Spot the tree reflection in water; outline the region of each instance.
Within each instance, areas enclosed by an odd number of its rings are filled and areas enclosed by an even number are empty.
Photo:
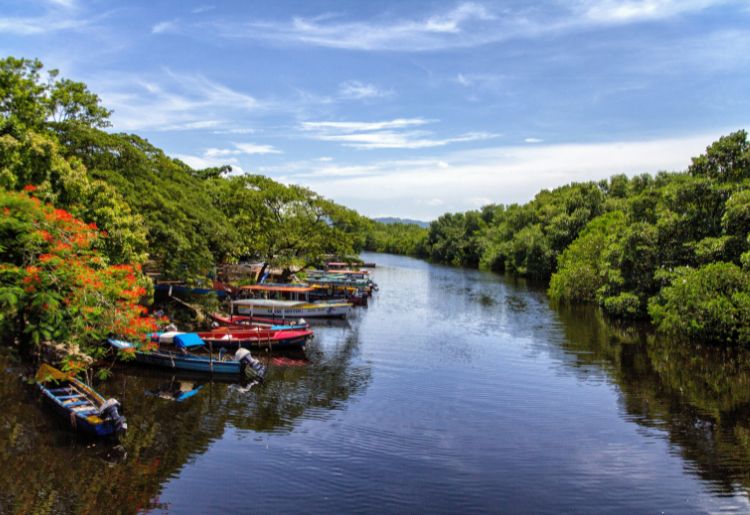
[[[710,484],[715,492],[721,494],[747,493],[750,489],[750,352],[746,349],[713,347],[682,343],[655,336],[643,327],[611,324],[597,310],[589,308],[559,308],[558,313],[563,323],[566,336],[563,348],[568,356],[567,364],[585,376],[592,370],[602,371],[618,387],[626,417],[640,425],[665,431],[672,446],[692,466],[691,471]]]
[[[206,451],[212,442],[222,436],[228,424],[238,428],[260,432],[292,431],[300,417],[321,417],[344,406],[351,397],[362,393],[370,381],[371,371],[368,365],[354,363],[358,345],[357,331],[349,331],[343,342],[328,350],[311,345],[309,362],[304,366],[271,367],[266,383],[250,389],[237,388],[230,383],[207,382],[202,390],[185,402],[170,402],[145,392],[158,390],[172,375],[151,373],[135,368],[118,369],[113,378],[98,387],[105,396],[116,396],[122,401],[130,428],[121,440],[121,445],[79,438],[40,404],[36,395],[19,377],[24,370],[8,353],[0,355],[0,392],[3,399],[3,410],[0,414],[0,466],[0,513],[21,513],[73,512],[80,513],[130,513],[159,506],[156,500],[164,482],[178,473],[184,465]]]

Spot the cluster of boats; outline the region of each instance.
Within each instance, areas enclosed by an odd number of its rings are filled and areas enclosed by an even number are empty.
[[[303,349],[313,334],[306,319],[347,317],[355,305],[363,305],[377,288],[365,270],[352,270],[329,263],[329,270],[310,273],[306,284],[261,284],[233,288],[229,293],[230,314],[213,313],[212,317],[214,326],[209,332],[180,332],[175,328],[147,335],[149,345],[140,345],[117,338],[111,338],[106,341],[122,360],[131,361],[145,366],[262,382],[266,376],[267,366],[252,355],[251,349],[279,350],[292,349]],[[36,383],[44,398],[50,402],[56,411],[67,419],[73,428],[93,436],[105,436],[124,431],[128,425],[118,410],[120,404],[114,399],[107,400],[79,380],[44,363],[37,374]]]

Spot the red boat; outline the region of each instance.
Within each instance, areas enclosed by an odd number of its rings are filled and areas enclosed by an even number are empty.
[[[197,333],[199,337],[207,344],[234,347],[238,346],[279,348],[302,347],[313,334],[311,330],[288,330],[282,331],[257,327],[250,328],[244,327],[240,329],[229,327],[221,327],[208,332]]]
[[[276,331],[305,330],[309,329],[309,325],[304,319],[283,321],[259,317],[239,315],[226,315],[219,313],[213,313],[211,316],[214,321],[221,325],[240,330],[257,327],[264,329],[271,329]]]

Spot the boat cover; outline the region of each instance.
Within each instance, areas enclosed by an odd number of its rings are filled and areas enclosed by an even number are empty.
[[[206,343],[195,333],[182,333],[184,334],[174,335],[174,345],[178,347],[185,348],[192,348],[202,346]]]
[[[270,307],[273,308],[298,308],[309,303],[302,301],[272,300],[268,299],[243,299],[234,301],[234,305],[245,306]]]

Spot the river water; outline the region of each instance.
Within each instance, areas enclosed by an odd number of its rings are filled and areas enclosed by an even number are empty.
[[[750,355],[676,344],[655,337],[646,330],[609,324],[592,308],[564,309],[552,307],[541,289],[488,273],[432,265],[409,258],[372,254],[363,256],[379,264],[372,274],[381,287],[367,309],[359,309],[347,322],[315,325],[316,337],[307,350],[307,360],[277,359],[265,384],[249,388],[230,384],[192,381],[131,367],[117,369],[114,377],[97,388],[122,400],[130,428],[120,447],[77,438],[52,416],[18,377],[23,368],[10,354],[2,355],[0,430],[0,512],[207,513],[330,512],[671,513],[750,512]],[[177,388],[201,390],[183,402],[169,401],[153,393]]]

